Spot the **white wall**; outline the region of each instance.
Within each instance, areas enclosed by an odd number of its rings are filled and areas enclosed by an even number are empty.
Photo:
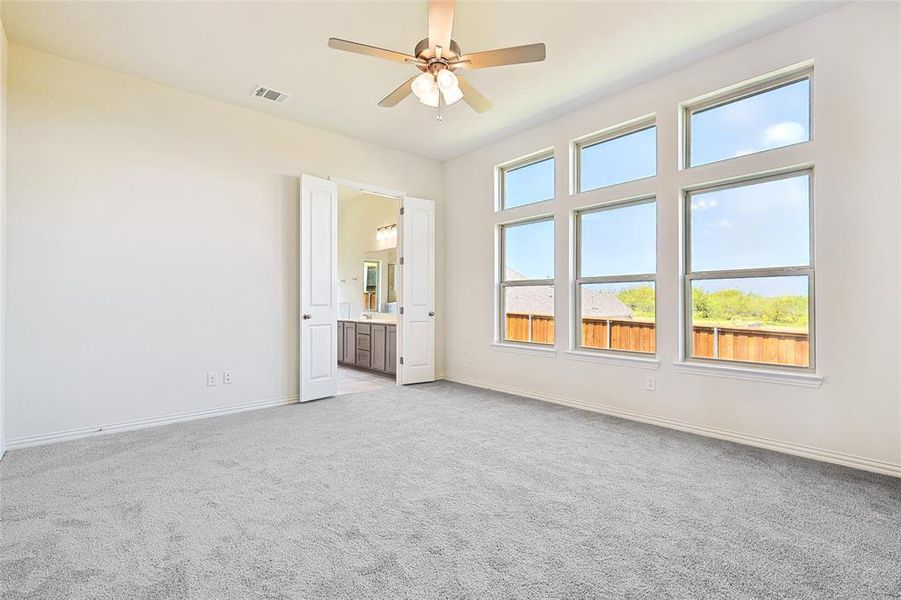
[[[854,3],[717,56],[445,164],[446,371],[447,377],[552,400],[901,475],[901,423],[899,419],[899,55],[899,6],[887,3]],[[815,165],[815,217],[817,288],[817,363],[825,382],[820,389],[682,373],[672,364],[679,360],[679,263],[678,200],[681,187],[766,169],[775,163],[796,164],[812,158]],[[571,209],[649,191],[658,196],[658,333],[659,371],[579,361],[564,353],[569,347],[569,220]],[[680,172],[677,168],[677,123],[679,102],[810,59],[815,60],[814,141],[802,147],[792,147]],[[557,352],[550,356],[519,354],[493,348],[494,227],[499,221],[547,213],[556,216]],[[569,142],[575,137],[654,112],[658,120],[659,176],[649,184],[636,182],[575,196],[568,194]],[[556,201],[498,214],[493,213],[494,165],[553,145],[557,157]],[[648,374],[657,375],[657,392],[643,391]]]
[[[367,252],[386,249],[386,245],[376,239],[377,228],[398,223],[398,201],[386,197],[364,193],[355,195],[342,203],[338,219],[338,303],[350,303],[349,317],[357,319],[363,310],[362,298],[363,288],[363,261],[371,258],[367,256]],[[385,291],[387,282],[387,265],[383,263],[380,274],[381,289]],[[380,298],[380,303],[387,301]]]
[[[302,173],[343,178],[404,190],[416,196],[440,200],[442,169],[437,163],[15,45],[10,47],[9,114],[9,217],[7,434],[10,447],[113,425],[270,400],[289,399],[297,396],[298,230],[298,176]],[[206,387],[206,371],[232,369],[234,384]],[[439,365],[443,342],[438,321]]]
[[[8,45],[2,21],[0,19],[0,457],[2,457],[6,447],[5,426],[6,422],[5,407],[5,356],[5,336],[4,332],[6,308],[6,178],[6,161],[7,147],[6,136],[7,90]]]

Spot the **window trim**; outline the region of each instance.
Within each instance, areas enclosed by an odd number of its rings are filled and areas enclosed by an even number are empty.
[[[573,246],[573,276],[572,295],[573,333],[570,353],[587,353],[591,355],[602,355],[610,357],[625,357],[656,360],[658,355],[656,342],[657,326],[657,269],[659,226],[656,194],[648,194],[573,210],[574,227],[572,228]],[[655,297],[654,301],[655,349],[653,353],[607,348],[595,348],[583,346],[581,332],[582,314],[581,285],[600,283],[630,283],[647,281],[654,282]],[[582,215],[651,203],[655,204],[655,272],[652,273],[582,277],[581,272],[582,267],[581,248],[583,236],[582,229]]]
[[[556,159],[554,147],[549,147],[517,159],[499,165],[495,168],[496,176],[496,191],[495,212],[513,210],[554,200],[556,196]],[[552,185],[553,193],[551,197],[512,207],[505,206],[505,174],[549,159],[554,161],[552,173]]]
[[[647,180],[657,177],[659,173],[659,159],[656,114],[647,115],[588,134],[575,139],[571,142],[572,172],[573,176],[572,185],[572,194],[580,194],[590,192],[628,183]],[[626,136],[644,131],[651,128],[655,129],[654,159],[655,171],[653,175],[628,180],[588,189],[582,189],[581,175],[582,171],[582,150],[600,144],[618,139]]]
[[[814,66],[809,64],[778,74],[771,74],[748,84],[740,84],[705,96],[700,100],[683,103],[680,107],[682,122],[682,150],[681,155],[682,169],[686,170],[734,160],[775,150],[796,146],[814,141]],[[785,87],[808,79],[809,90],[808,95],[808,139],[803,141],[758,151],[739,156],[728,157],[696,165],[692,164],[691,155],[691,124],[693,115],[720,107]]]
[[[496,305],[498,309],[496,324],[497,330],[495,345],[509,346],[511,345],[526,348],[555,348],[557,338],[556,293],[554,299],[554,339],[550,343],[510,340],[506,339],[505,288],[512,287],[549,286],[555,289],[556,271],[555,263],[555,278],[545,279],[529,279],[506,281],[505,276],[506,263],[505,248],[505,237],[507,228],[548,221],[553,224],[556,251],[556,222],[553,214],[542,214],[542,215],[519,220],[502,223],[497,225],[497,261],[496,265],[497,291]],[[556,256],[552,259],[556,261]]]
[[[814,215],[814,165],[807,165],[764,174],[755,174],[704,185],[693,186],[683,189],[681,196],[682,258],[682,338],[681,351],[683,364],[716,366],[731,365],[748,369],[789,373],[816,373],[815,248]],[[771,267],[715,270],[695,272],[691,270],[691,225],[690,210],[692,194],[705,193],[798,177],[805,175],[808,179],[809,264],[805,266]],[[737,360],[730,360],[692,356],[692,282],[696,280],[754,278],[780,276],[808,276],[808,366],[798,366]]]

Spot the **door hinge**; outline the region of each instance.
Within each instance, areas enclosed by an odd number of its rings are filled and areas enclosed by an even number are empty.
[[[404,257],[402,256],[399,261],[400,265],[404,265]]]
[[[404,307],[400,307],[399,312],[402,316],[404,313]]]
[[[400,207],[400,215],[404,215],[404,207],[402,207],[404,206]]]
[[[401,356],[399,360],[400,364],[403,365],[404,363],[404,358]]]

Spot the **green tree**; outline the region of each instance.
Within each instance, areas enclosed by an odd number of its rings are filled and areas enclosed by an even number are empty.
[[[655,289],[651,286],[646,285],[625,289],[619,292],[618,297],[622,302],[630,307],[634,316],[641,317],[648,317],[653,318],[655,314]]]

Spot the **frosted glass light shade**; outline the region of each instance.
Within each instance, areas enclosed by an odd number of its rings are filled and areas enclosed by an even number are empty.
[[[442,88],[442,92],[444,97],[445,102],[448,106],[453,104],[463,98],[463,94],[458,86],[454,86],[449,88]]]
[[[433,77],[430,73],[423,73],[412,81],[411,86],[412,91],[418,98],[422,99],[424,95],[430,94],[430,93],[435,85],[435,81]]]
[[[437,83],[439,87],[442,91],[455,87],[458,87],[458,83],[457,78],[454,73],[446,69],[444,69],[439,71],[436,77]]]

